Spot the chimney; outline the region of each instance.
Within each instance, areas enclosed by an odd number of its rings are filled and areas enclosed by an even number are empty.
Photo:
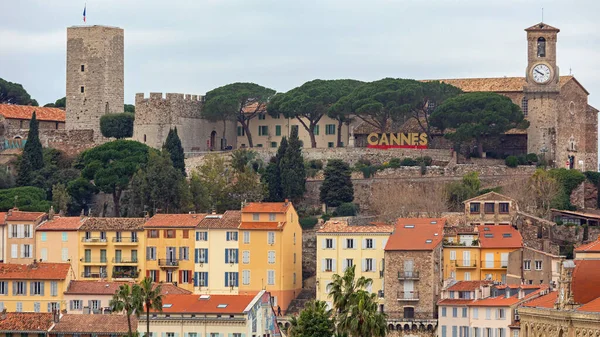
[[[60,317],[60,311],[56,309],[54,309],[52,310],[53,318],[54,323],[59,323]]]
[[[8,216],[11,216],[13,212],[13,209],[9,209],[7,213]]]
[[[53,206],[51,206],[49,211],[48,214],[48,220],[52,220],[54,218],[55,212]]]
[[[82,219],[86,218],[85,217],[84,209],[82,209],[80,214],[80,218]]]
[[[5,307],[2,311],[1,315],[0,316],[0,320],[2,320],[6,319],[7,315],[7,310]]]
[[[289,204],[289,200],[287,199],[286,200],[285,198],[284,203],[286,206]]]

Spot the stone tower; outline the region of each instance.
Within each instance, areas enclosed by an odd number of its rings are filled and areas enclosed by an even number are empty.
[[[556,133],[557,111],[557,102],[560,91],[559,78],[559,70],[556,57],[556,46],[558,29],[543,23],[540,23],[526,29],[527,35],[527,56],[528,62],[526,70],[526,82],[524,90],[523,106],[527,106],[527,118],[530,123],[528,131],[528,153],[543,154],[547,160],[555,161],[556,153]]]
[[[99,126],[99,118],[106,113],[119,113],[124,111],[124,34],[123,29],[114,27],[100,26],[76,26],[67,28],[66,98],[66,130],[72,130],[93,129],[95,142],[101,141],[102,137]]]

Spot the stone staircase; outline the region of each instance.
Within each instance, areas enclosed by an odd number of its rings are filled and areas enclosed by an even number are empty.
[[[314,287],[307,289],[302,289],[299,295],[291,302],[285,315],[288,316],[292,316],[299,313],[305,306],[307,302],[316,298],[316,289]]]

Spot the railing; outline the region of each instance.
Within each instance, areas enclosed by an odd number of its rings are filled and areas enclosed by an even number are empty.
[[[87,243],[106,243],[107,241],[107,239],[106,238],[96,237],[83,237],[82,240],[82,242]]]
[[[140,240],[136,237],[113,237],[112,240],[112,242],[119,243],[136,243]]]
[[[122,257],[118,259],[117,258],[113,258],[112,261],[114,263],[138,263],[138,259],[136,258],[124,258]]]
[[[419,272],[417,271],[398,271],[398,279],[419,279]]]
[[[481,263],[481,268],[484,269],[496,269],[507,268],[508,264],[508,260],[493,260],[495,261],[482,260]]]
[[[179,265],[179,260],[175,259],[159,259],[158,261],[158,265],[162,267],[178,267]]]
[[[138,278],[139,274],[139,272],[135,271],[113,271],[112,276],[113,279],[120,278]]]
[[[455,266],[459,268],[473,268],[477,267],[477,260],[455,260]]]
[[[98,263],[105,264],[107,263],[107,259],[85,259],[85,258],[80,262],[87,263]]]
[[[398,291],[398,294],[397,299],[400,300],[419,300],[419,296],[418,291]]]
[[[84,278],[107,278],[108,276],[109,275],[105,272],[102,273],[98,272],[82,272],[81,277]]]

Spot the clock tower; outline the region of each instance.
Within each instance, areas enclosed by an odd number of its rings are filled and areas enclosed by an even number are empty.
[[[527,57],[528,61],[525,78],[523,105],[527,107],[527,118],[530,123],[527,142],[528,152],[544,156],[546,160],[556,161],[556,134],[558,106],[557,102],[560,91],[559,78],[559,69],[556,63],[556,46],[558,29],[544,23],[540,23],[526,29],[527,35]]]

